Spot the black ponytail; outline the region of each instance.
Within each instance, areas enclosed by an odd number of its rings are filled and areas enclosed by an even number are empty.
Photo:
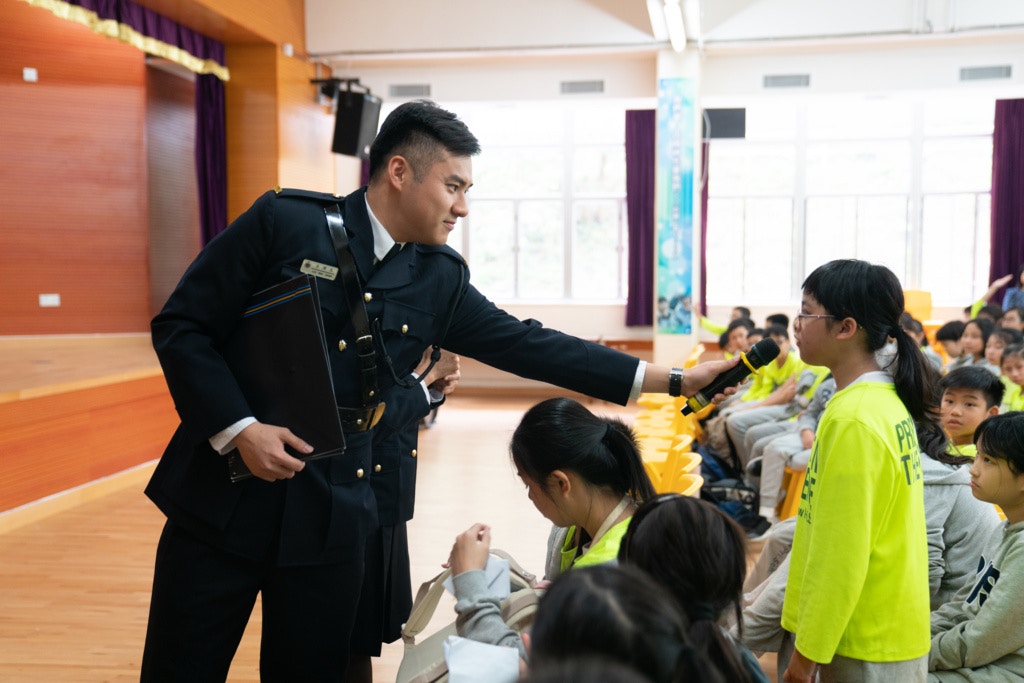
[[[877,352],[893,337],[896,341],[897,351],[890,369],[897,393],[915,423],[929,424],[941,427],[930,364],[924,357],[918,344],[902,329],[900,318],[904,311],[904,298],[902,286],[893,272],[884,266],[851,259],[831,261],[815,269],[802,284],[803,291],[811,295],[832,315],[841,320],[848,317],[853,318],[863,331],[868,351]]]
[[[533,480],[543,485],[554,470],[570,470],[592,485],[609,488],[619,495],[630,495],[639,501],[654,497],[654,488],[644,467],[638,444],[630,428],[618,419],[597,416],[575,400],[562,397],[542,401],[528,410],[513,434],[510,445],[511,456],[518,469]]]

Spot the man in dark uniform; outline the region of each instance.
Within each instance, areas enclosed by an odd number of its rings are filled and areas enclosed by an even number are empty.
[[[344,198],[297,190],[267,192],[201,251],[152,324],[153,341],[181,421],[145,492],[168,517],[158,546],[142,680],[224,680],[258,594],[262,594],[263,622],[260,669],[264,681],[342,681],[362,579],[366,538],[377,525],[375,501],[368,482],[373,466],[370,394],[387,396],[418,363],[424,347],[435,345],[519,375],[622,405],[642,391],[692,395],[734,362],[705,363],[687,371],[645,364],[634,357],[507,315],[470,285],[464,260],[444,243],[458,220],[467,214],[466,193],[472,183],[471,157],[480,151],[476,137],[453,115],[426,101],[402,104],[386,119],[371,149],[370,185]],[[305,462],[289,455],[284,446],[309,454],[313,448],[284,426],[258,423],[221,353],[251,295],[304,272],[316,273],[333,384],[346,430],[347,450],[342,456]],[[376,375],[368,377],[356,321],[363,306],[372,326],[377,354]],[[235,450],[255,477],[232,484],[224,454]],[[350,253],[361,292],[347,297],[337,273]],[[384,259],[394,244],[404,245],[392,259]]]

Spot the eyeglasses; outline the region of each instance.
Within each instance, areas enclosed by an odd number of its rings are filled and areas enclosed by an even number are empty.
[[[809,314],[797,313],[794,319],[794,323],[801,323],[806,320],[811,319],[823,319],[827,318],[836,319],[837,316],[829,314]]]

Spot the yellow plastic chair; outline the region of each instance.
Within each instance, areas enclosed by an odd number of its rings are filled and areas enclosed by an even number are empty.
[[[783,477],[783,488],[785,492],[784,498],[776,504],[776,515],[780,521],[795,516],[799,508],[799,504],[802,490],[806,474],[806,469],[796,469],[786,466]]]
[[[933,306],[931,292],[923,290],[904,290],[905,303],[904,308],[908,312],[917,320],[923,322],[931,319]]]
[[[700,454],[691,451],[679,454],[672,460],[671,464],[667,461],[661,477],[660,487],[654,487],[658,493],[683,492],[690,484],[690,477],[695,474],[699,475],[702,458]]]
[[[701,488],[704,482],[703,478],[700,474],[693,473],[684,475],[680,483],[681,485],[677,492],[683,495],[695,497],[699,497]]]
[[[698,343],[693,348],[683,364],[684,369],[693,367],[697,365],[702,354],[707,350],[703,343]]]

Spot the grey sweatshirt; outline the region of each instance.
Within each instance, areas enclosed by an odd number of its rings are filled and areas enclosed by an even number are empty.
[[[924,479],[924,497],[929,554],[929,581],[931,597],[931,609],[935,610],[953,598],[964,585],[972,581],[977,565],[977,558],[982,554],[988,540],[1000,525],[1001,521],[992,504],[977,500],[970,491],[968,466],[951,466],[923,455],[921,459]]]
[[[981,556],[975,582],[967,586],[952,600],[931,615],[932,642],[928,665],[930,682],[997,683],[1024,680],[1024,612],[1019,604],[1024,584],[1024,521],[1003,527],[1001,541],[994,553],[990,551]]]

